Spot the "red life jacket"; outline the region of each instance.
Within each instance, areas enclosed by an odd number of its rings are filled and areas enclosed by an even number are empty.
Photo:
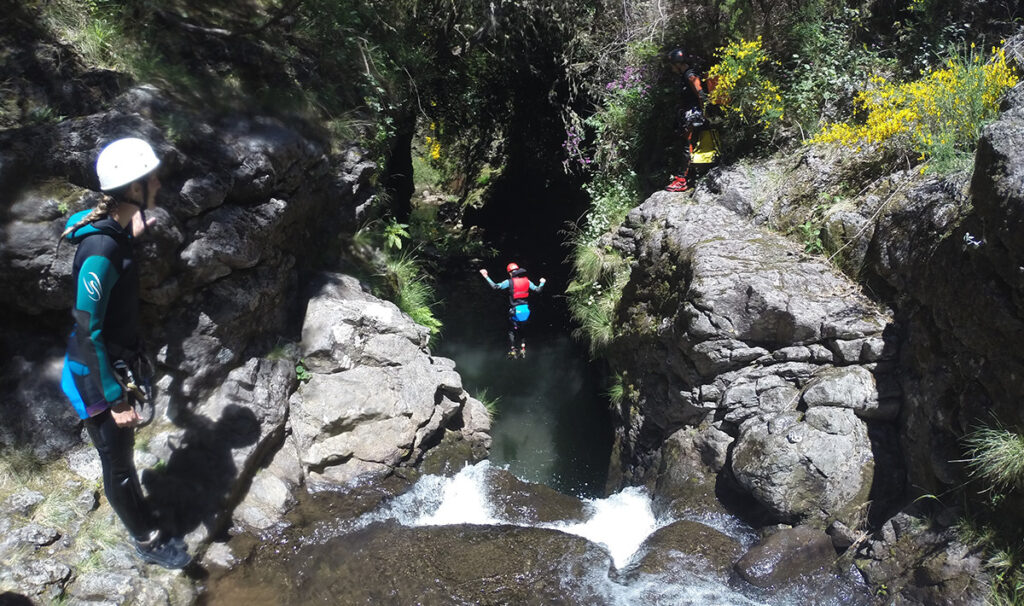
[[[529,290],[530,283],[528,278],[524,276],[520,277],[515,277],[511,278],[512,290],[512,300],[521,299],[526,299],[529,295]]]

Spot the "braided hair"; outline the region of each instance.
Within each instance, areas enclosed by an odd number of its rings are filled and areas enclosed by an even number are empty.
[[[108,216],[117,208],[119,201],[113,196],[105,194],[94,208],[82,219],[62,232],[60,236],[60,241],[83,226]]]

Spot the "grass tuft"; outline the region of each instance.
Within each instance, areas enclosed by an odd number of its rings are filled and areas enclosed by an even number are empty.
[[[964,442],[968,450],[969,457],[967,463],[972,475],[985,479],[994,489],[1005,490],[1024,487],[1024,436],[1011,430],[1000,427],[978,427],[968,434]]]

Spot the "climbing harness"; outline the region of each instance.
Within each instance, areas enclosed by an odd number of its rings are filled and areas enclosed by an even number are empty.
[[[115,375],[124,392],[126,401],[132,404],[140,418],[140,426],[144,426],[153,420],[155,410],[151,400],[152,394],[151,379],[154,374],[154,369],[152,363],[147,356],[140,354],[134,357],[134,367],[123,359],[115,360],[112,365],[116,371]]]

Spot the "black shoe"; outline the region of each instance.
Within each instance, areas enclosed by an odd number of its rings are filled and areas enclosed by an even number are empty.
[[[188,553],[185,542],[179,538],[164,539],[160,537],[149,541],[135,541],[136,552],[147,563],[156,564],[169,569],[182,569],[191,562],[191,557]]]

